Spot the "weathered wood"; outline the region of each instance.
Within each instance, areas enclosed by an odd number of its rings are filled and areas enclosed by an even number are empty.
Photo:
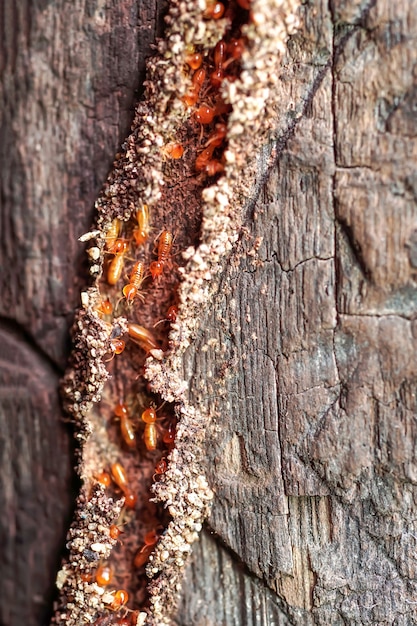
[[[144,77],[145,59],[155,38],[158,17],[155,3],[129,0],[122,3],[88,2],[15,2],[5,0],[0,21],[0,108],[2,113],[0,138],[1,185],[0,308],[1,357],[0,366],[0,500],[2,504],[0,578],[0,622],[5,626],[33,626],[48,623],[56,573],[63,552],[75,494],[71,470],[74,464],[70,434],[63,421],[56,389],[68,354],[68,332],[81,288],[87,281],[84,252],[77,238],[91,227],[93,217],[92,206],[119,146],[128,131],[133,115],[134,103]]]
[[[304,30],[292,40],[282,76],[282,105],[278,115],[277,159],[254,209],[248,212],[248,231],[225,272],[222,288],[189,355],[186,378],[193,372],[193,397],[217,414],[207,454],[209,473],[218,493],[210,524],[229,546],[229,552],[206,536],[196,550],[178,617],[180,625],[239,624],[410,624],[416,621],[415,557],[415,381],[416,227],[414,77],[417,3],[373,2],[317,2],[303,5]],[[69,446],[66,433],[57,420],[56,386],[58,369],[65,362],[67,329],[83,278],[78,236],[91,226],[91,207],[131,118],[134,92],[143,76],[144,51],[154,36],[156,13],[153,2],[140,7],[133,0],[110,8],[95,2],[8,4],[5,14],[1,149],[2,173],[1,285],[3,326],[13,319],[22,331],[3,339],[1,423],[2,447],[0,498],[6,510],[2,532],[8,537],[1,571],[3,624],[44,624],[45,601],[52,582],[69,503]],[[265,586],[239,565],[239,559],[265,582]]]
[[[216,301],[190,354],[186,376],[195,371],[193,397],[218,415],[207,453],[207,468],[218,493],[209,523],[233,551],[282,598],[286,618],[242,613],[223,617],[227,599],[208,597],[206,622],[203,609],[190,602],[187,591],[178,617],[180,624],[255,624],[290,623],[303,624],[382,623],[411,624],[416,620],[415,543],[415,421],[416,347],[414,314],[416,303],[415,246],[415,117],[411,112],[415,96],[415,2],[407,6],[382,1],[374,3],[318,3],[305,7],[305,28],[289,47],[297,72],[282,71],[283,91],[276,164],[248,222],[248,233],[232,258]],[[214,549],[204,541],[189,576],[193,584],[201,587],[202,604],[207,593],[206,568]],[[228,579],[230,597],[250,602],[253,592]],[[308,105],[295,126],[286,113],[291,107],[298,111],[304,102]],[[218,565],[220,579],[229,565]],[[265,602],[269,593],[256,592]]]

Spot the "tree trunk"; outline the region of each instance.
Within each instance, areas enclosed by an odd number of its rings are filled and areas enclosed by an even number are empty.
[[[69,330],[82,286],[87,282],[85,254],[77,238],[91,227],[93,216],[92,207],[117,150],[133,119],[135,98],[144,78],[145,59],[155,38],[158,14],[155,3],[132,0],[111,4],[89,0],[43,2],[6,0],[0,21],[1,63],[0,97],[2,116],[0,136],[2,216],[0,262],[1,299],[0,426],[0,497],[3,513],[0,522],[2,554],[0,561],[0,623],[4,626],[43,626],[49,622],[55,590],[55,578],[65,546],[65,538],[71,518],[76,488],[72,475],[75,462],[69,429],[63,422],[58,396],[58,382],[64,371],[69,347]]]
[[[417,3],[339,1],[304,3],[302,30],[290,41],[281,76],[282,101],[277,120],[276,158],[269,170],[261,158],[260,193],[248,212],[245,234],[223,275],[220,289],[186,361],[194,398],[217,415],[210,430],[206,467],[217,494],[208,529],[196,547],[176,620],[181,626],[304,624],[411,624],[417,622],[415,578],[416,514],[415,386],[417,229],[415,158],[415,48]],[[144,79],[144,59],[155,36],[158,7],[130,1],[114,6],[77,2],[8,3],[4,12],[2,86],[2,290],[1,435],[2,443],[0,495],[3,506],[0,622],[5,626],[45,624],[54,577],[72,504],[71,466],[74,462],[67,430],[60,420],[56,388],[66,360],[68,328],[86,277],[77,237],[90,228],[93,203],[132,118],[135,91]]]

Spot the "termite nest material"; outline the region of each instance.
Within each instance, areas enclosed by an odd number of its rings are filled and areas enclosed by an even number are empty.
[[[172,1],[168,14],[166,38],[158,43],[158,55],[148,61],[144,100],[136,108],[132,130],[121,149],[96,204],[97,218],[94,229],[80,239],[88,244],[92,285],[81,294],[81,307],[73,328],[74,347],[69,368],[62,384],[65,407],[78,426],[82,486],[76,517],[68,538],[69,555],[58,576],[61,597],[53,622],[68,626],[94,623],[101,626],[111,623],[159,625],[171,623],[188,556],[210,508],[213,495],[205,477],[204,439],[209,418],[190,400],[187,381],[183,379],[183,356],[197,334],[203,313],[218,286],[220,272],[239,235],[245,204],[255,183],[257,171],[257,150],[266,140],[274,124],[277,108],[276,80],[288,37],[297,27],[297,0],[242,0],[186,2]],[[145,571],[150,581],[146,588]]]

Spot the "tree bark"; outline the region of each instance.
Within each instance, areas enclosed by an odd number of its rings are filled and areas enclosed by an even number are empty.
[[[217,496],[208,526],[218,535],[215,541],[208,530],[195,549],[176,622],[182,626],[304,624],[411,624],[417,622],[415,581],[416,509],[415,387],[417,227],[415,159],[415,48],[417,3],[317,1],[302,5],[303,28],[289,43],[281,77],[282,104],[277,116],[276,160],[269,170],[261,158],[260,193],[248,212],[245,234],[225,271],[221,288],[187,359],[185,377],[192,378],[194,399],[216,415],[207,452],[207,468]],[[144,79],[144,60],[155,37],[161,6],[130,1],[115,4],[70,2],[6,3],[3,25],[1,180],[2,213],[1,280],[1,463],[0,496],[3,508],[0,623],[6,626],[45,624],[53,582],[73,499],[70,465],[74,463],[68,431],[61,421],[56,388],[66,360],[68,329],[81,285],[86,283],[84,260],[76,239],[91,226],[93,203],[132,118],[135,93]]]
[[[205,537],[195,555],[186,590],[177,622],[182,625],[235,624],[409,624],[417,622],[415,568],[416,371],[415,348],[416,263],[415,122],[415,18],[417,5],[379,1],[371,3],[318,2],[303,6],[304,28],[289,44],[289,55],[282,74],[282,94],[276,162],[247,220],[247,235],[228,266],[214,306],[189,357],[189,372],[195,372],[193,390],[196,398],[217,415],[207,453],[207,468],[217,495],[209,524],[229,549]],[[285,112],[305,101],[303,114],[295,124]],[[249,570],[264,581],[264,585],[247,575]]]
[[[63,423],[57,389],[64,370],[69,348],[69,330],[82,286],[87,283],[87,264],[78,237],[90,228],[93,217],[93,204],[112,164],[112,160],[132,121],[135,101],[144,78],[145,59],[155,38],[159,15],[156,3],[127,0],[122,3],[42,1],[5,2],[0,23],[1,172],[0,176],[2,213],[0,261],[1,304],[0,315],[1,352],[0,371],[0,500],[3,512],[0,522],[2,553],[0,561],[0,623],[4,626],[45,626],[51,613],[57,573],[77,491],[72,472],[75,462],[69,427]]]

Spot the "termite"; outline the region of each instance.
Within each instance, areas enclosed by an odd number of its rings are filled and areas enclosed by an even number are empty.
[[[232,38],[227,46],[227,51],[230,56],[227,60],[224,65],[226,67],[233,61],[241,58],[245,48],[245,44],[243,38],[236,39]]]
[[[188,106],[194,106],[198,101],[200,92],[205,80],[206,76],[206,70],[202,68],[198,68],[194,73],[192,79],[192,86],[190,92],[186,94],[183,98],[184,103]]]
[[[133,448],[136,446],[136,437],[134,428],[129,416],[128,408],[125,403],[120,403],[114,408],[114,413],[120,420],[120,428],[122,437],[124,441],[128,447]]]
[[[171,449],[174,445],[175,443],[176,429],[175,425],[171,424],[169,424],[167,428],[165,430],[162,438],[163,442],[167,444],[168,448]]]
[[[123,532],[116,524],[112,524],[109,529],[109,534],[112,539],[121,541],[120,540],[119,537],[121,536],[119,535],[124,533]]]
[[[200,68],[202,64],[203,60],[202,54],[198,52],[195,52],[195,47],[192,45],[186,47],[187,53],[185,57],[185,62],[192,70],[196,70]]]
[[[128,508],[134,508],[136,503],[137,499],[136,495],[130,490],[127,479],[126,472],[123,466],[119,463],[114,463],[111,467],[111,473],[114,481],[123,493],[125,497],[125,506]]]
[[[210,81],[213,86],[218,87],[220,86],[224,78],[224,71],[223,64],[225,59],[226,51],[226,44],[224,40],[220,40],[215,46],[214,55],[214,61],[215,69],[210,76]]]
[[[111,583],[113,576],[113,569],[107,565],[103,564],[98,567],[95,575],[95,579],[98,585],[104,587]]]
[[[136,217],[137,223],[137,227],[135,227],[132,234],[135,241],[138,246],[144,244],[147,240],[149,236],[150,228],[149,208],[145,203],[141,208],[137,210]]]
[[[116,355],[120,354],[124,351],[125,347],[125,341],[121,339],[117,338],[112,338],[110,341],[110,347],[113,354],[113,355],[110,360]]]
[[[124,239],[117,239],[112,246],[108,248],[108,252],[111,254],[119,254],[124,252],[128,250],[127,249],[129,244],[128,240]]]
[[[159,237],[158,246],[158,260],[151,263],[149,269],[153,280],[157,279],[162,274],[165,264],[168,262],[173,242],[173,236],[171,232],[167,231],[163,231]]]
[[[176,305],[171,305],[168,309],[165,318],[155,323],[154,326],[155,327],[162,323],[167,322],[168,322],[172,323],[176,321],[178,313],[178,306]]]
[[[183,144],[179,143],[172,142],[165,145],[161,150],[163,156],[169,158],[174,159],[178,159],[182,157],[184,152]]]
[[[112,219],[112,221],[108,230],[107,230],[105,238],[106,242],[106,249],[109,250],[115,243],[119,236],[121,227],[121,222],[118,218]]]
[[[159,350],[159,346],[156,340],[150,331],[144,327],[139,325],[135,323],[128,323],[128,333],[130,338],[142,348],[146,352],[150,352],[153,350]]]
[[[221,146],[226,136],[227,132],[227,125],[222,122],[215,124],[215,129],[209,136],[205,146],[208,147],[208,146],[217,147]]]
[[[109,473],[104,471],[102,471],[102,472],[94,476],[95,480],[106,488],[110,487],[111,483],[111,477]]]
[[[202,104],[199,108],[195,110],[193,114],[196,121],[203,125],[207,125],[212,122],[216,114],[216,110],[212,107],[206,104]]]
[[[128,602],[129,596],[127,591],[122,589],[115,591],[112,595],[112,601],[107,603],[113,611],[117,611],[121,608]]]
[[[113,310],[113,306],[109,299],[110,298],[107,298],[102,300],[99,304],[95,306],[95,310],[100,314],[106,316],[108,316],[112,314]]]
[[[145,534],[144,540],[144,544],[135,556],[133,564],[134,564],[134,567],[139,568],[143,566],[147,561],[154,547],[158,541],[160,537],[159,533],[157,533],[155,529]]]
[[[127,251],[127,247],[123,245],[123,250],[115,254],[108,267],[107,276],[107,282],[111,285],[116,285],[122,276],[123,270],[124,265],[125,255]]]
[[[144,295],[139,291],[145,278],[145,267],[143,262],[137,261],[134,266],[129,277],[130,282],[123,287],[122,291],[123,295],[126,299],[127,303],[130,304],[134,301],[135,297],[139,297],[143,301],[145,300]]]
[[[158,433],[156,423],[157,417],[156,410],[151,407],[146,409],[142,412],[141,419],[145,423],[145,427],[143,437],[144,442],[146,447],[148,451],[152,451],[156,450],[158,442]]]
[[[207,19],[220,19],[223,15],[225,11],[225,7],[222,3],[215,0],[208,0],[206,4],[206,9],[204,10],[203,17]]]
[[[155,481],[155,477],[164,474],[166,471],[168,466],[166,461],[164,457],[155,465],[155,468],[153,478]]]

